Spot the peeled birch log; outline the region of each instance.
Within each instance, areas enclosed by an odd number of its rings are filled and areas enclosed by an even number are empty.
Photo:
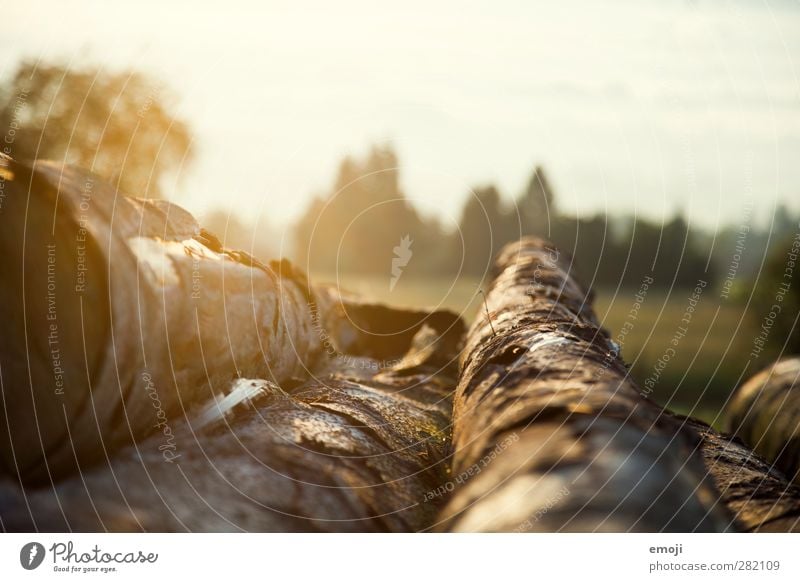
[[[607,333],[601,329],[591,309],[591,296],[568,274],[569,263],[547,242],[529,237],[504,248],[496,263],[497,273],[487,296],[488,315],[478,317],[468,334],[454,406],[454,455],[450,483],[455,491],[442,512],[440,529],[452,531],[641,531],[649,532],[722,531],[735,527],[703,465],[698,434],[647,400],[628,376],[627,371]]]
[[[738,388],[726,411],[728,429],[771,462],[797,484],[800,484],[800,358],[794,357],[778,361],[752,377]]]
[[[5,470],[27,482],[46,483],[99,461],[114,450],[164,426],[165,419],[181,413],[183,408],[209,397],[236,376],[265,376],[281,382],[304,373],[320,354],[320,340],[312,327],[304,281],[283,277],[279,270],[253,262],[247,255],[227,253],[214,238],[206,235],[187,211],[169,203],[124,197],[95,175],[43,161],[32,166],[4,159],[5,196],[0,223],[0,246],[4,259],[0,267],[3,300],[0,311],[5,330],[0,339],[5,425],[0,428],[0,454]]]
[[[3,396],[0,409],[0,471],[27,484],[48,484],[110,458],[115,451],[154,432],[163,433],[190,408],[217,396],[237,377],[262,378],[281,386],[305,380],[331,349],[362,348],[361,354],[379,356],[406,344],[425,322],[443,327],[461,321],[451,314],[399,311],[367,304],[328,289],[312,290],[305,277],[285,261],[263,264],[246,253],[223,248],[214,236],[201,229],[191,214],[173,204],[125,197],[94,175],[44,161],[31,165],[1,157],[0,166],[4,198],[0,216],[0,292],[0,319],[6,327],[0,337],[0,379]],[[331,330],[327,336],[318,332],[322,327]]]
[[[5,531],[336,531],[340,532],[415,531],[432,526],[440,505],[426,494],[446,478],[450,438],[451,396],[455,383],[457,353],[446,334],[462,332],[459,324],[444,334],[424,325],[406,351],[391,354],[397,360],[387,361],[345,353],[330,359],[326,372],[286,391],[263,380],[238,380],[236,391],[259,386],[268,388],[213,423],[176,425],[171,443],[158,433],[118,453],[107,466],[98,466],[49,488],[23,490],[0,480],[0,523]]]

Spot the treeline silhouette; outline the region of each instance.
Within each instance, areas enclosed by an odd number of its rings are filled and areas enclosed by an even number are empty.
[[[639,286],[645,277],[651,277],[657,287],[690,287],[700,279],[712,284],[718,282],[718,262],[710,251],[709,235],[690,227],[680,212],[661,224],[639,217],[612,218],[602,213],[580,218],[560,211],[552,184],[543,168],[536,166],[527,184],[514,199],[507,201],[493,184],[479,187],[468,193],[456,229],[446,230],[437,220],[421,215],[410,202],[400,187],[398,158],[391,147],[376,146],[361,160],[348,157],[343,160],[332,188],[323,195],[315,198],[294,228],[296,259],[311,272],[325,274],[388,275],[395,248],[404,237],[410,237],[413,256],[404,270],[404,277],[454,276],[485,278],[491,269],[492,259],[506,243],[530,234],[545,236],[574,257],[573,266],[583,281],[594,286]]]

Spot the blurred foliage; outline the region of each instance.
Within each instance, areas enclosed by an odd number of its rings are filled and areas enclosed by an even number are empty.
[[[3,152],[19,159],[50,159],[83,167],[109,180],[128,194],[141,197],[159,198],[164,196],[163,181],[168,172],[177,172],[192,159],[192,134],[186,122],[175,118],[170,109],[172,97],[163,86],[144,75],[134,72],[110,72],[99,70],[76,70],[57,65],[44,65],[25,61],[18,68],[7,85],[0,87],[0,132],[4,132]]]
[[[780,237],[767,255],[761,274],[750,283],[753,289],[753,302],[757,308],[752,310],[752,328],[761,331],[764,325],[768,331],[765,351],[770,358],[800,353],[800,222],[789,222],[787,230],[794,226],[794,233]],[[778,313],[774,319],[769,317],[769,313]]]
[[[586,217],[558,213],[556,195],[543,167],[535,167],[526,186],[517,198],[508,202],[494,185],[477,187],[467,195],[457,229],[449,234],[434,220],[421,217],[409,203],[399,186],[398,160],[391,148],[374,148],[363,162],[347,158],[341,163],[337,180],[330,191],[314,200],[295,228],[297,257],[310,271],[344,274],[382,275],[388,272],[393,248],[403,236],[410,235],[413,240],[413,257],[406,276],[440,274],[485,279],[490,274],[493,258],[504,245],[525,235],[534,234],[551,239],[564,251],[574,255],[574,267],[580,279],[593,286],[639,286],[644,276],[652,276],[661,287],[692,287],[701,279],[713,284],[717,267],[704,250],[702,235],[690,229],[684,217],[678,214],[662,225],[639,218],[626,220],[614,219],[602,214]]]
[[[450,237],[450,270],[461,271],[472,276],[482,276],[491,265],[492,259],[509,240],[510,217],[505,215],[500,194],[494,186],[488,186],[475,190],[466,200],[460,219],[457,233]]]

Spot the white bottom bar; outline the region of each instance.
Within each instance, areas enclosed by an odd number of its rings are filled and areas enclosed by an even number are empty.
[[[502,580],[574,580],[583,575],[589,580],[719,580],[723,579],[776,580],[800,580],[797,537],[787,534],[419,534],[390,535],[278,534],[0,534],[0,580],[94,579],[99,580],[195,580],[246,581],[255,577],[260,580],[385,581],[481,580],[487,582]],[[38,561],[38,567],[27,571],[22,562],[30,566]],[[41,544],[30,556],[33,542]]]

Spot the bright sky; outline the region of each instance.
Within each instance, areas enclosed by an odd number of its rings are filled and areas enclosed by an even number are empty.
[[[691,219],[709,227],[741,220],[748,197],[755,198],[763,216],[778,200],[800,209],[800,6],[798,1],[581,0],[435,3],[431,1],[202,2],[53,0],[0,1],[4,24],[0,40],[0,80],[8,77],[22,56],[113,68],[136,67],[167,81],[181,97],[180,111],[195,128],[199,155],[175,200],[197,213],[215,206],[232,206],[249,219],[258,213],[274,224],[283,224],[303,211],[311,196],[330,185],[340,158],[347,153],[363,154],[371,143],[390,140],[400,155],[404,190],[424,212],[435,213],[451,225],[471,187],[495,181],[509,198],[522,188],[535,163],[545,164],[563,207],[584,213],[605,209],[658,217],[684,207]]]

